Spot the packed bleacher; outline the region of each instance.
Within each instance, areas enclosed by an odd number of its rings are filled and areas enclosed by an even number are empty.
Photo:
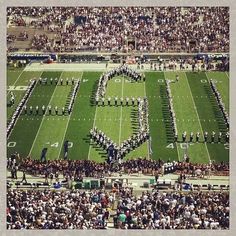
[[[189,157],[181,161],[154,160],[141,157],[125,161],[122,153],[116,158],[100,163],[89,160],[47,160],[45,155],[41,161],[30,156],[25,158],[16,153],[7,158],[7,169],[12,175],[8,178],[7,203],[7,229],[105,229],[113,227],[123,229],[229,229],[229,186],[222,180],[215,189],[210,176],[229,176],[229,162],[192,163]],[[14,51],[18,41],[25,42],[28,48],[23,49],[41,52],[69,52],[84,51],[107,52],[127,52],[131,51],[155,53],[164,52],[192,52],[196,53],[205,52],[229,53],[229,7],[223,7],[7,7],[7,14],[8,31],[7,35],[8,51]],[[134,177],[146,179],[155,177],[156,182],[148,184],[148,188],[153,187],[152,191],[144,191],[127,184],[115,187],[116,180],[123,175],[127,178]],[[145,139],[148,134],[147,113],[148,103],[144,100],[140,102],[138,97],[139,112],[140,130],[145,129],[145,135],[140,138],[141,142]],[[107,82],[113,75],[109,73],[101,76],[95,100],[97,105],[104,96]],[[93,141],[107,150],[108,138],[94,127],[90,134]],[[177,61],[170,59],[169,64],[159,58],[155,64],[150,61],[150,69],[161,70],[162,66],[164,71],[169,67],[176,68]],[[105,181],[106,177],[110,180],[114,179],[110,189],[105,184],[98,187],[85,187],[85,179],[91,181]],[[192,66],[193,72],[197,63],[191,58],[178,60],[181,69]],[[173,124],[173,134],[177,137],[175,122],[175,115],[172,107],[170,90],[168,85],[167,90],[170,100],[169,107]],[[133,139],[127,140],[122,147],[126,150],[138,146],[135,142],[139,140],[135,135]],[[213,142],[222,142],[229,143],[229,132],[221,141],[221,132]],[[170,179],[164,177],[168,174],[175,174],[178,178],[173,187]],[[202,68],[207,70],[212,68],[213,64],[203,61]],[[129,76],[138,81],[142,76],[132,72]],[[158,180],[172,187],[160,189]],[[225,68],[225,63],[217,63],[216,69]],[[118,101],[116,96],[114,105],[123,104],[123,99]],[[189,178],[194,180],[197,187],[185,180]],[[73,96],[68,109],[70,114],[73,101]],[[17,171],[22,173],[22,181],[17,176]],[[207,180],[210,184],[200,183],[202,179]],[[191,188],[187,189],[183,186],[188,184]],[[82,56],[86,62],[89,57]],[[72,95],[76,96],[76,87]],[[129,100],[134,104],[137,100]],[[206,188],[199,188],[206,184]]]
[[[130,188],[121,188],[116,191],[94,190],[85,192],[76,190],[69,191],[25,190],[9,189],[7,197],[7,229],[106,229],[109,221],[115,228],[126,229],[229,229],[229,192],[190,192],[186,193],[176,192],[159,192],[158,190],[146,191],[139,195],[134,195]]]
[[[88,192],[68,191],[63,192],[43,191],[31,191],[9,190],[7,200],[7,228],[10,229],[104,229],[106,226],[105,222],[109,213],[107,209],[113,200],[111,194],[101,191]]]
[[[180,192],[161,193],[154,189],[152,192],[145,192],[140,196],[134,196],[131,194],[126,194],[125,197],[120,200],[117,208],[117,222],[118,228],[127,229],[227,229],[229,226],[229,193],[217,193],[211,192],[205,193],[199,192],[184,194]]]
[[[229,52],[229,8],[225,7],[9,7],[7,10],[8,27],[19,26],[23,26],[24,30],[31,28],[42,30],[42,33],[36,33],[31,39],[31,49],[35,50],[54,51],[58,51],[63,52],[67,51],[90,50],[111,52],[112,51],[120,51],[124,52],[135,49],[142,52]],[[49,39],[46,33],[54,33],[53,39]],[[10,36],[8,41],[10,42]]]

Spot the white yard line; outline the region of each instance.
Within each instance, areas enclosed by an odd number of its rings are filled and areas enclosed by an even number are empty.
[[[202,127],[198,113],[196,107],[195,102],[193,98],[190,86],[187,78],[186,73],[184,73],[185,75],[185,79],[186,77],[187,82],[190,92],[192,100],[194,105],[194,109],[198,118],[198,122],[201,128],[201,132],[203,136],[204,135]],[[208,149],[206,143],[204,142],[208,155],[209,161],[211,164],[211,161]]]
[[[96,105],[95,113],[93,125],[93,129],[94,129],[96,120],[97,112],[97,107],[99,106]],[[88,157],[87,159],[89,160],[90,158],[90,154],[92,145],[90,144],[89,148]]]
[[[122,120],[122,116],[123,108],[122,110],[123,105],[121,105],[120,121],[119,136],[119,145],[120,147],[121,137],[121,132]],[[123,75],[122,86],[122,94],[121,96],[124,100],[123,95],[124,81],[125,79]],[[127,102],[123,100],[123,104],[125,102]]]
[[[96,105],[95,113],[93,125],[92,129],[94,129],[97,115],[97,111],[98,105]],[[90,143],[89,147],[88,158],[87,157],[88,161],[90,158],[90,154],[92,146]]]
[[[148,139],[147,142],[145,143],[147,143],[148,157],[149,159],[150,157],[150,150],[149,152],[150,143]],[[144,86],[144,96],[147,97],[146,94],[146,86],[145,82],[143,82]],[[149,121],[148,122],[149,124]],[[150,138],[150,135],[149,136]]]
[[[39,134],[41,128],[44,120],[46,116],[44,114],[39,127],[35,138],[31,147],[31,149],[28,155],[31,155],[31,153],[33,149],[35,143]],[[57,88],[57,84],[56,86],[49,102],[47,106],[51,103],[52,100],[54,96],[55,92]],[[62,72],[59,78],[60,79],[62,75],[64,72]],[[45,113],[46,114],[48,107],[47,107]]]
[[[22,71],[14,83],[11,85],[9,86],[15,86],[15,85],[23,73],[24,71],[23,69]],[[10,91],[8,91],[7,95],[9,95]],[[7,87],[8,87],[8,86],[7,85]]]
[[[229,80],[230,78],[228,72],[225,72],[225,73],[228,78]]]
[[[178,146],[178,142],[177,141],[176,145],[178,157],[178,160],[181,161],[180,159],[180,155]],[[176,132],[178,133],[177,125],[177,121],[176,124]],[[164,77],[166,81],[166,77],[165,73],[167,72],[164,72]],[[173,106],[174,106],[174,105],[173,104]]]
[[[14,128],[16,125],[21,116],[23,110],[22,110],[20,115],[19,116],[16,120],[15,124],[12,130],[9,135],[9,139],[12,132],[14,129]],[[33,91],[32,92],[30,96],[29,96],[25,104],[27,104],[27,103],[32,95]],[[35,86],[33,90],[36,88],[37,84]],[[25,94],[22,94],[22,98],[24,95]],[[43,72],[39,75],[41,76]],[[35,82],[37,83],[39,81]],[[21,100],[20,98],[20,100],[19,103]],[[7,120],[8,120],[8,119],[7,118]]]
[[[60,157],[60,155],[63,145],[63,141],[65,138],[66,133],[68,128],[69,123],[72,112],[72,110],[70,114],[69,114],[65,130],[61,143],[61,147],[59,152],[58,155],[57,159],[61,158]],[[82,83],[83,71],[80,76],[81,79],[78,92],[77,91],[77,95],[80,89],[80,87]]]

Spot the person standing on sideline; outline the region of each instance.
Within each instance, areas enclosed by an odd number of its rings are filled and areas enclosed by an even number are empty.
[[[193,137],[194,135],[192,131],[190,134],[190,140],[191,144],[193,141]]]
[[[179,75],[177,73],[176,78],[176,82],[180,81],[179,80]]]
[[[136,98],[132,97],[132,106],[136,105],[135,104],[135,99]]]
[[[55,112],[57,116],[58,114],[58,108],[59,107],[55,106]]]
[[[40,114],[39,113],[39,108],[40,107],[36,106],[36,115]]]
[[[111,99],[112,98],[108,97],[108,104],[110,107],[111,103]]]
[[[206,144],[208,136],[208,132],[205,132],[204,135],[204,141]]]
[[[178,139],[178,135],[176,131],[174,138],[176,143],[177,143]]]
[[[51,105],[48,106],[49,115],[51,115]]]
[[[187,131],[183,132],[182,137],[183,142],[187,141],[186,140],[186,132]]]
[[[27,183],[25,171],[23,171],[22,181],[21,182]]]
[[[33,107],[31,105],[30,107],[30,115],[32,115],[33,111]]]
[[[211,142],[214,143],[215,139],[215,133],[216,132],[212,131]]]
[[[42,108],[43,116],[45,113],[45,106],[43,104]]]
[[[120,101],[121,106],[123,106],[123,96],[122,98],[121,96]]]
[[[219,132],[218,139],[218,143],[221,143],[222,134],[223,133]]]
[[[27,113],[27,106],[25,104],[24,109],[26,115]]]
[[[196,134],[196,141],[198,144],[200,137],[200,133],[198,131]]]

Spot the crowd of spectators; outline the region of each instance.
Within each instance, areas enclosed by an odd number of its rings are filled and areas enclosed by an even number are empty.
[[[40,191],[35,190],[25,191],[10,189],[7,194],[7,228],[10,229],[104,229],[106,226],[106,222],[109,216],[108,208],[112,206],[114,200],[114,196],[104,191],[81,192],[77,191],[52,191],[48,190]]]
[[[126,194],[125,198],[120,199],[117,208],[117,218],[116,220],[118,228],[127,229],[229,229],[229,192],[193,192],[186,194],[179,192],[158,192],[158,190],[154,190],[151,192],[143,192],[141,196],[135,196],[131,194]]]
[[[39,50],[39,51],[43,49],[47,49],[45,50],[50,51],[51,47],[51,41],[46,34],[41,34],[39,35],[34,35],[32,41],[32,46],[31,44],[32,49]]]
[[[10,43],[15,41],[16,40],[16,36],[12,34],[7,34],[7,42]]]
[[[21,162],[19,158],[9,158],[7,163],[7,167],[10,171],[17,166],[17,169],[33,175],[39,175],[48,179],[50,175],[63,175],[65,179],[72,179],[76,180],[81,179],[84,177],[103,178],[105,176],[110,176],[114,174],[114,173],[127,174],[141,173],[145,175],[152,175],[154,176],[158,174],[161,175],[172,172],[177,174],[181,174],[192,177],[204,176],[213,175],[229,175],[229,163],[223,163],[225,162],[208,164],[185,162],[175,162],[174,165],[172,162],[166,163],[159,159],[160,160],[145,159],[141,158],[120,162],[113,162],[109,164],[106,162],[102,163],[98,163],[94,161],[88,160],[51,160],[44,162],[39,161],[41,160],[33,160],[29,158],[25,158]],[[169,171],[168,165],[169,166],[174,166],[173,170],[174,171]]]
[[[116,228],[125,229],[229,229],[229,192],[190,192],[186,193],[176,192],[160,192],[157,190],[145,191],[140,195],[136,195],[128,188],[124,188],[114,192],[109,192],[102,190],[94,190],[85,192],[76,190],[65,191],[33,190],[23,190],[9,189],[7,197],[7,229],[106,229],[109,222],[113,221]]]
[[[45,43],[45,36],[39,35],[34,35],[31,46],[38,50],[49,50],[58,51],[81,50],[112,51],[125,51],[135,49],[142,52],[165,52],[174,51],[178,52],[182,51],[195,52],[229,52],[229,7],[118,7],[16,7],[9,7],[7,10],[7,19],[11,24],[19,26],[21,25],[45,30],[57,34],[56,39]]]

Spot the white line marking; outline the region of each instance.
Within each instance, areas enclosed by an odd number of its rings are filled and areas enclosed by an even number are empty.
[[[63,143],[63,139],[64,141],[65,137],[68,127],[70,119],[72,112],[71,112],[68,117],[66,126],[64,134],[62,139],[60,151],[59,151],[57,159],[59,159],[60,158],[60,154],[62,149]],[[82,71],[81,78],[83,77],[83,73]],[[83,84],[81,83],[79,87],[79,89],[80,91],[80,86]],[[79,92],[79,91],[78,91],[77,96]],[[64,121],[64,118],[63,119]]]
[[[229,80],[229,76],[227,72],[225,72],[225,73]]]
[[[11,86],[15,86],[15,85],[23,73],[24,71],[23,69],[22,71],[19,76],[18,76],[16,80],[13,84],[14,85],[9,85]],[[10,91],[6,94],[9,95]]]
[[[198,118],[198,122],[201,128],[202,135],[204,135],[202,127],[198,113],[196,107],[192,94],[190,86],[187,78],[186,73],[184,73],[185,75],[185,79],[186,77],[187,82],[190,92],[192,100],[194,105],[194,109]],[[211,161],[208,149],[206,143],[204,142],[207,152],[209,160],[210,163]]]
[[[97,114],[97,110],[98,106],[96,106],[94,120],[93,125],[93,129],[95,127],[95,123]],[[91,143],[89,146],[88,159],[87,157],[88,161],[90,159],[91,145],[92,147]]]
[[[121,132],[122,120],[123,106],[119,106],[121,107],[120,120],[119,136],[119,145],[120,147],[121,137]],[[124,90],[123,92],[124,88],[124,77],[123,75],[122,86],[122,92],[121,96],[123,99],[123,94]]]
[[[178,143],[176,143],[176,147],[177,151],[178,159],[180,162],[180,156],[178,147]],[[178,134],[177,123],[176,125],[176,131]],[[165,71],[164,74],[165,79],[166,81]],[[179,96],[178,95],[178,97],[179,97]],[[173,102],[173,104],[174,104],[174,103]]]
[[[33,149],[35,143],[39,134],[41,128],[44,120],[46,117],[44,114],[43,117],[41,121],[40,125],[35,138],[32,145],[29,153],[28,156],[30,156]],[[56,86],[49,102],[47,105],[51,103],[52,100],[57,87],[58,86]],[[60,76],[61,77],[64,72],[62,70],[62,72]],[[47,111],[47,110],[46,108],[45,115]]]
[[[147,142],[145,143],[147,143],[148,157],[149,158],[150,158],[150,154],[149,147],[150,147],[149,140],[147,140]],[[144,96],[147,97],[146,92],[146,88],[145,84],[146,86],[145,82],[143,82],[144,86]],[[154,120],[152,119],[151,119],[152,121]],[[154,95],[154,97],[155,97],[155,96]],[[149,134],[149,136],[150,136],[150,135]]]

